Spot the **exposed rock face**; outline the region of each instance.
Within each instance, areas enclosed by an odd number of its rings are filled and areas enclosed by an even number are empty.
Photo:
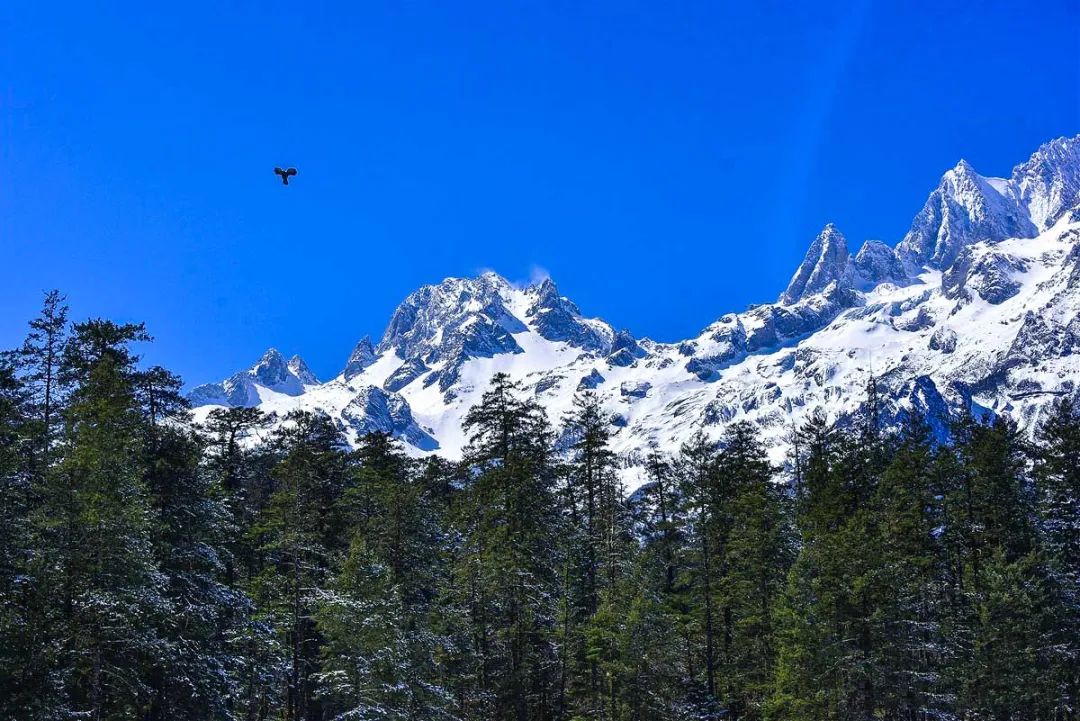
[[[588,375],[582,377],[577,385],[578,390],[591,390],[596,388],[606,380],[604,378],[595,368],[590,371]]]
[[[893,248],[878,240],[867,240],[859,251],[854,260],[855,279],[860,289],[871,289],[882,283],[888,282],[900,285],[906,283],[910,280],[904,265],[902,261]]]
[[[582,317],[576,305],[568,299],[559,295],[555,283],[549,279],[545,279],[539,284],[528,289],[527,293],[533,298],[525,314],[527,318],[532,320],[537,333],[545,339],[553,341],[562,341],[581,349],[606,353],[611,349],[613,339],[610,328],[603,324],[588,321]]]
[[[375,351],[369,336],[364,336],[356,345],[350,355],[343,371],[343,375],[346,380],[350,380],[361,373],[374,362],[377,358]]]
[[[417,290],[398,306],[378,346],[361,339],[339,377],[320,383],[298,356],[288,361],[271,349],[250,369],[190,392],[197,419],[216,406],[262,406],[279,421],[294,409],[326,412],[350,438],[374,430],[395,434],[415,455],[435,450],[455,458],[465,442],[460,423],[498,371],[512,375],[558,426],[578,391],[593,390],[604,406],[628,486],[635,487],[650,446],[673,450],[700,431],[717,438],[731,421],[747,420],[759,428],[776,462],[783,462],[789,428],[819,407],[840,423],[855,416],[872,370],[878,384],[882,423],[893,427],[916,415],[926,418],[940,440],[947,437],[949,418],[962,411],[986,418],[1005,413],[1030,430],[1056,398],[1077,395],[1080,360],[1080,143],[1080,137],[1048,142],[1006,180],[982,177],[963,161],[945,174],[895,250],[880,241],[866,241],[853,258],[841,233],[830,224],[816,237],[778,302],[722,315],[695,337],[669,344],[638,338],[582,313],[549,279],[523,289],[490,272],[476,278],[450,279]]]
[[[950,328],[939,328],[930,338],[928,346],[931,350],[936,350],[947,354],[956,351],[957,336],[956,332]]]
[[[781,294],[779,302],[786,305],[795,303],[810,295],[825,292],[832,283],[839,287],[851,284],[850,263],[851,259],[844,236],[830,222],[821,232],[812,243],[799,267],[792,278],[786,290]]]
[[[624,367],[632,365],[636,360],[644,357],[647,353],[638,343],[628,331],[623,330],[616,333],[610,348],[611,352],[608,357],[608,364]]]
[[[385,379],[383,386],[388,391],[397,391],[405,387],[418,378],[422,376],[430,370],[419,358],[414,358],[404,362],[398,369]]]
[[[392,435],[421,450],[434,450],[438,448],[438,442],[418,426],[414,420],[409,405],[400,395],[372,386],[363,386],[343,410],[341,416],[358,436],[377,431]]]
[[[645,398],[651,388],[651,384],[646,381],[637,381],[635,382],[625,382],[620,385],[620,394],[627,398]]]
[[[912,227],[897,248],[898,253],[914,268],[925,265],[933,268],[944,269],[951,265],[963,248],[975,242],[985,240],[993,242],[1015,237],[1033,237],[1037,232],[1035,226],[1010,192],[1001,193],[985,178],[977,174],[967,161],[961,161],[956,167],[946,173],[913,222]]]
[[[298,355],[294,355],[289,361],[287,365],[288,371],[298,379],[304,385],[316,385],[320,382],[308,366],[306,362]]]
[[[1026,162],[1015,168],[1010,179],[1008,192],[1016,203],[1027,210],[1031,223],[1040,231],[1046,230],[1068,213],[1075,210],[1080,203],[1080,135],[1069,138],[1060,138],[1045,144]]]

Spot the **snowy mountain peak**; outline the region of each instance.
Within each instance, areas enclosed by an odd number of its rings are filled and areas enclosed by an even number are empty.
[[[418,361],[426,367],[435,369],[435,375],[429,378],[428,383],[438,380],[441,391],[447,392],[456,381],[462,364],[468,359],[491,357],[499,354],[523,352],[513,335],[526,330],[524,323],[513,314],[509,306],[517,292],[507,280],[492,272],[487,272],[476,278],[448,278],[436,285],[428,285],[409,295],[396,309],[377,349],[379,355],[393,350],[400,359]]]
[[[299,396],[305,392],[305,386],[313,386],[320,383],[302,358],[295,356],[288,362],[276,348],[269,348],[250,369],[235,374],[221,383],[204,384],[193,389],[189,395],[189,399],[193,406],[213,405],[230,406],[255,406],[261,404],[268,394],[280,394],[288,396]]]
[[[1050,227],[1067,212],[1080,206],[1080,134],[1073,137],[1064,137],[1053,140],[1040,147],[1029,160],[1015,168],[1009,181],[1009,191],[1015,202],[1025,208],[1033,225],[1041,231]]]
[[[570,299],[560,295],[554,282],[549,277],[538,284],[528,287],[525,292],[530,301],[524,316],[540,336],[551,341],[563,341],[575,347],[606,354],[613,351],[614,336],[611,328],[601,321],[585,319],[581,316],[579,309]]]
[[[1079,137],[1048,142],[1006,179],[982,177],[964,160],[944,174],[898,247],[868,239],[853,257],[841,232],[830,223],[817,235],[779,301],[723,315],[695,337],[679,343],[642,342],[599,319],[585,317],[549,278],[521,289],[493,272],[470,278],[451,278],[417,289],[397,307],[378,347],[365,338],[356,344],[342,377],[320,384],[305,383],[305,366],[284,360],[272,349],[255,366],[222,382],[198,387],[190,395],[198,419],[217,406],[258,405],[279,420],[295,409],[328,413],[350,441],[371,430],[391,431],[416,455],[436,450],[454,459],[467,442],[461,421],[497,372],[506,372],[559,423],[579,389],[593,389],[610,415],[612,440],[631,491],[642,480],[644,455],[652,443],[674,449],[699,431],[716,439],[730,422],[743,419],[760,427],[776,462],[782,462],[789,430],[818,407],[842,423],[858,410],[872,361],[882,400],[881,419],[892,426],[913,415],[923,416],[942,435],[955,413],[1007,414],[1030,430],[1054,398],[1080,395],[1080,263],[1080,141]]]
[[[980,240],[1000,241],[1012,237],[1031,237],[1035,235],[1035,229],[1026,212],[999,183],[993,183],[979,174],[965,161],[960,161],[957,166],[947,171],[914,220],[910,229],[896,249],[912,272],[923,266],[944,270],[953,263],[964,247]]]
[[[291,374],[291,370],[282,354],[276,348],[270,347],[260,359],[249,371],[263,386],[274,387],[285,383]]]
[[[365,335],[357,344],[351,353],[343,370],[343,374],[346,381],[350,380],[361,373],[365,369],[375,362],[376,358],[375,349],[369,336]]]
[[[924,266],[946,271],[969,245],[981,241],[997,242],[1010,238],[1031,238],[1053,226],[1060,218],[1080,205],[1080,135],[1073,137],[1062,137],[1044,144],[1025,162],[1015,167],[1008,180],[981,176],[964,160],[945,173],[896,250],[912,271]]]
[[[903,262],[894,249],[879,240],[866,240],[853,260],[856,284],[862,290],[869,290],[881,283],[887,282],[900,285],[910,281]]]
[[[303,385],[316,385],[320,382],[300,355],[294,355],[288,362],[287,367],[290,372],[300,380]]]
[[[793,304],[807,296],[825,291],[830,284],[844,285],[850,281],[849,263],[850,256],[845,239],[833,223],[828,223],[812,243],[799,267],[793,276],[786,290],[781,294],[779,302],[786,305]]]

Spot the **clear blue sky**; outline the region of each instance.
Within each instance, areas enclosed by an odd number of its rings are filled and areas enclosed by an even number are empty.
[[[820,226],[833,220],[855,246],[868,236],[896,242],[942,173],[963,156],[985,175],[1005,174],[1046,139],[1080,131],[1080,3],[1012,3],[870,2],[797,9],[793,3],[510,1],[483,3],[401,0],[384,3],[233,2],[103,3],[7,0],[0,11],[0,347],[18,344],[47,287],[67,291],[75,315],[146,321],[157,340],[147,356],[180,372],[190,384],[218,379],[251,363],[268,345],[303,354],[323,378],[335,374],[360,335],[379,335],[397,302],[421,284],[491,268],[514,280],[544,268],[585,312],[662,341],[689,337],[724,312],[776,297]],[[300,175],[285,189],[270,171],[275,164],[295,164]]]

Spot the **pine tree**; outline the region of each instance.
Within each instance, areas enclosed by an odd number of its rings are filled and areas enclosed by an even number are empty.
[[[31,490],[31,474],[33,455],[32,409],[29,390],[16,373],[17,359],[14,354],[0,354],[0,547],[3,551],[0,555],[0,716],[13,718],[40,704],[44,681],[40,676],[41,666],[34,663],[34,655],[40,653],[40,604],[42,600],[35,591],[36,582],[31,572],[35,544],[28,518],[33,505]]]
[[[550,433],[542,411],[532,402],[519,399],[520,389],[503,374],[497,374],[482,399],[466,416],[465,427],[471,436],[464,463],[466,482],[456,509],[456,532],[461,542],[455,553],[452,604],[457,621],[453,634],[468,657],[456,659],[459,677],[456,691],[465,717],[526,719],[541,718],[556,695],[556,654],[553,644],[559,584],[558,507],[554,490],[555,473],[550,454]]]
[[[949,495],[958,519],[955,542],[960,560],[959,594],[950,620],[952,640],[960,650],[960,658],[952,670],[960,708],[974,714],[997,718],[1012,716],[1040,718],[1058,702],[1057,674],[1036,671],[1051,666],[1055,658],[1051,628],[1053,597],[1047,585],[1051,575],[1038,549],[1034,521],[1034,490],[1030,482],[1027,450],[1014,424],[1002,418],[986,426],[967,419],[957,427],[955,452],[960,472]]]
[[[715,473],[716,447],[699,434],[682,447],[677,466],[687,522],[686,543],[678,562],[685,578],[680,581],[685,590],[685,607],[691,626],[692,645],[688,652],[687,675],[692,683],[698,682],[694,658],[700,656],[704,679],[703,692],[707,702],[718,699],[717,670],[719,664],[717,639],[719,580],[717,560],[717,544],[724,542],[724,533],[728,526],[725,515],[727,499]]]
[[[280,705],[282,718],[288,721],[314,721],[321,718],[322,708],[316,690],[323,640],[314,620],[321,591],[329,586],[347,540],[343,538],[336,508],[347,482],[347,460],[335,428],[325,417],[306,413],[291,413],[276,440],[280,459],[271,473],[276,487],[252,532],[264,557],[262,570],[251,582],[251,594],[259,608],[255,619],[272,629],[279,645],[280,661],[272,671],[279,680],[272,686],[256,691],[264,699],[260,702],[273,708]]]
[[[570,440],[569,457],[564,470],[570,524],[577,525],[567,538],[577,542],[567,552],[569,582],[565,584],[564,641],[568,646],[566,660],[571,705],[583,712],[597,712],[603,691],[598,666],[589,660],[586,653],[583,622],[596,614],[605,591],[615,586],[626,570],[633,552],[630,519],[615,464],[615,456],[609,446],[610,437],[607,420],[596,394],[584,392],[575,397],[572,411],[566,419],[564,435]]]
[[[678,675],[678,639],[673,615],[664,607],[656,573],[663,569],[650,563],[645,555],[638,553],[628,560],[626,572],[619,576],[615,584],[604,589],[598,609],[586,622],[585,631],[587,658],[597,669],[599,679],[598,702],[588,717],[624,721],[649,721],[681,718],[685,710]]]
[[[376,432],[361,439],[354,482],[341,500],[353,539],[342,570],[319,601],[319,629],[325,639],[320,684],[333,703],[327,710],[342,718],[429,719],[450,718],[451,696],[440,684],[439,658],[444,642],[433,630],[438,612],[436,590],[441,582],[442,531],[440,525],[441,508],[432,487],[389,436]]]
[[[231,719],[238,700],[242,649],[234,645],[251,602],[243,593],[225,584],[226,537],[232,531],[226,506],[214,491],[214,480],[200,464],[204,447],[196,435],[178,425],[154,425],[154,411],[147,410],[148,437],[146,478],[156,519],[155,556],[165,580],[165,595],[172,608],[184,610],[163,618],[159,632],[165,645],[162,653],[150,670],[151,699],[143,717],[147,721],[179,719]]]
[[[1040,446],[1036,452],[1035,474],[1037,507],[1042,547],[1045,551],[1050,573],[1048,584],[1054,596],[1056,652],[1053,665],[1056,671],[1059,699],[1055,712],[1064,715],[1080,707],[1080,414],[1072,400],[1065,399],[1058,402],[1037,435]]]
[[[736,423],[726,432],[715,470],[731,489],[730,502],[731,528],[727,535],[721,583],[723,593],[720,604],[723,633],[721,672],[722,696],[732,718],[761,718],[765,702],[771,690],[777,651],[776,608],[795,552],[788,499],[773,478],[774,470],[753,427],[745,423]]]
[[[948,686],[945,672],[954,655],[942,620],[946,612],[944,591],[948,582],[947,557],[938,536],[946,522],[941,501],[944,485],[928,425],[914,419],[904,428],[871,502],[876,517],[873,570],[867,581],[877,587],[878,608],[875,615],[874,661],[881,709],[888,718],[923,718],[947,716],[955,711],[955,695]]]
[[[164,580],[155,565],[152,547],[153,522],[143,473],[142,422],[136,398],[137,359],[128,346],[150,339],[141,325],[117,325],[109,321],[92,320],[76,325],[64,351],[60,379],[72,388],[64,416],[64,434],[58,463],[35,519],[44,543],[41,576],[56,607],[54,637],[63,646],[58,649],[54,677],[62,695],[64,711],[94,719],[138,718],[152,695],[145,670],[160,659],[165,649],[157,630],[173,609],[163,594]]]
[[[33,431],[38,469],[37,473],[42,474],[49,468],[51,450],[61,430],[64,386],[61,376],[63,357],[68,335],[68,308],[65,297],[57,289],[46,293],[42,309],[38,317],[30,322],[30,331],[20,351],[26,381],[32,390],[37,424]]]
[[[251,530],[268,504],[271,488],[269,468],[275,459],[256,443],[259,432],[268,422],[265,414],[257,408],[231,407],[215,409],[208,414],[204,429],[206,450],[204,454],[204,464],[227,510],[232,531],[225,542],[225,583],[230,586],[238,586],[250,582],[261,569],[259,557]]]
[[[873,487],[874,467],[868,463],[867,446],[861,439],[842,435],[818,412],[800,429],[801,447],[806,455],[800,461],[803,476],[802,495],[797,501],[797,518],[803,544],[788,577],[782,605],[776,688],[769,704],[771,717],[793,719],[871,718],[877,705],[878,674],[873,661],[874,645],[872,618],[879,602],[870,561],[879,551],[873,544],[873,512],[865,502]]]

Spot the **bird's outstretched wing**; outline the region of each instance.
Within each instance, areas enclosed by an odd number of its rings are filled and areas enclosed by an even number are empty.
[[[276,174],[284,177],[286,175],[286,171],[279,167],[275,167],[274,169],[274,173]]]
[[[297,171],[294,167],[290,167],[284,172],[289,176],[293,176],[297,175]]]

